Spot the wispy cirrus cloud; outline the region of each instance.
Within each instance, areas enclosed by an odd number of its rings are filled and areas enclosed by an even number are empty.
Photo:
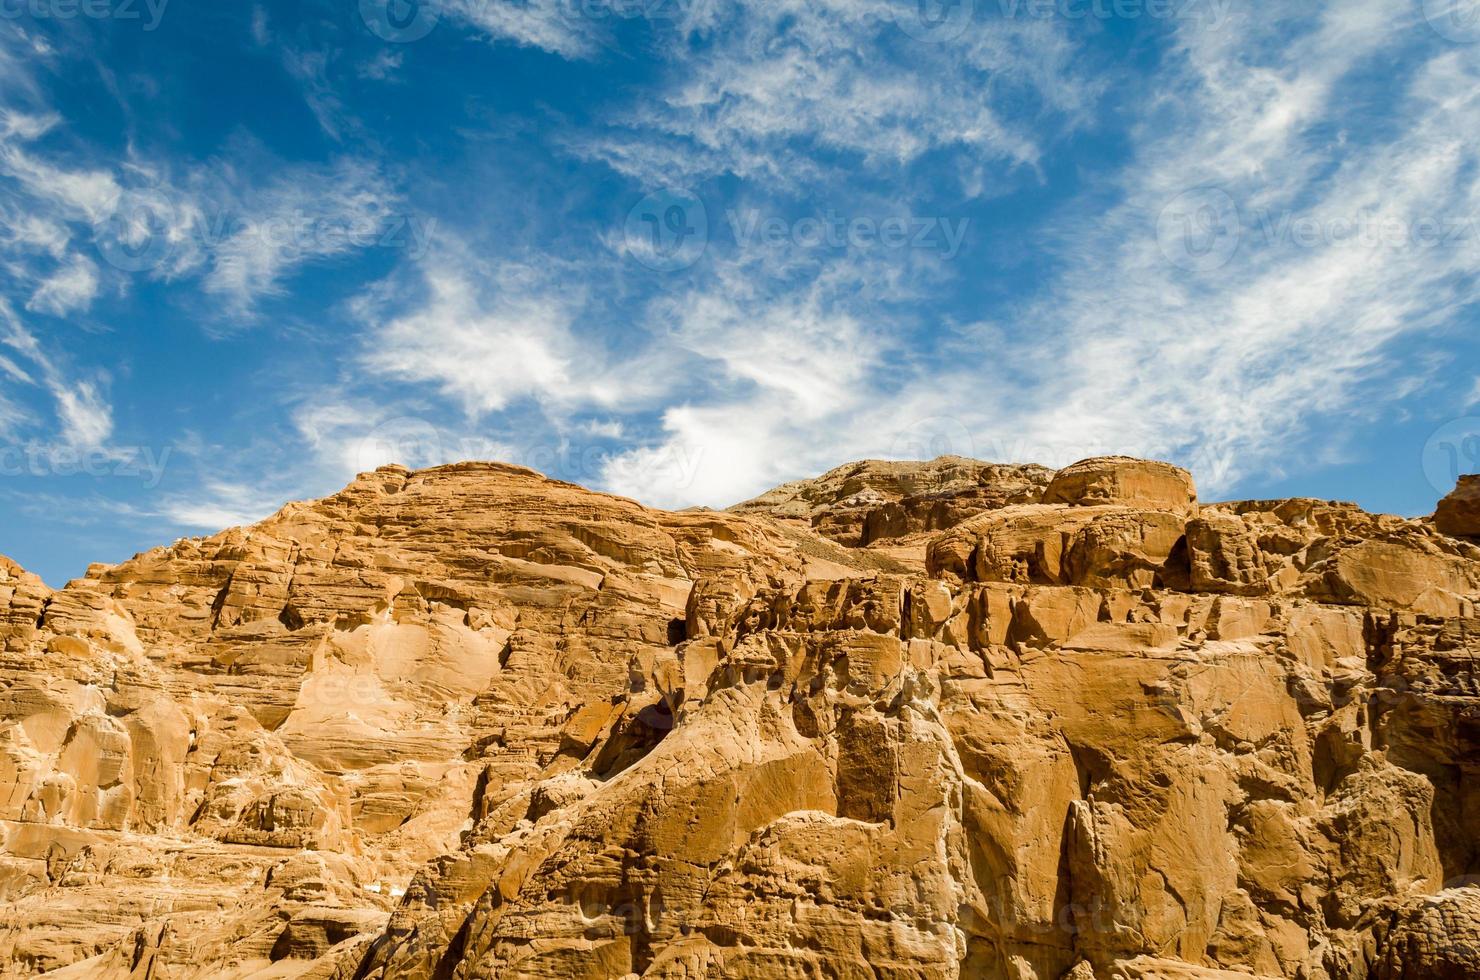
[[[73,255],[65,266],[60,267],[48,275],[40,282],[26,305],[27,309],[60,317],[74,311],[87,309],[99,292],[99,276],[96,264],[85,256]]]
[[[504,269],[506,288],[494,287],[495,295],[486,305],[473,281],[456,269],[428,268],[425,284],[430,294],[426,304],[379,325],[362,361],[372,371],[390,379],[435,386],[442,395],[461,405],[468,415],[477,417],[501,410],[522,397],[557,398],[575,388],[579,353],[571,328],[575,307],[569,298],[526,291],[519,271]],[[588,374],[583,382],[596,380]]]
[[[228,527],[248,525],[264,519],[282,507],[284,500],[272,495],[276,492],[251,483],[236,483],[220,479],[208,479],[192,489],[189,495],[177,495],[166,498],[152,516],[163,517],[176,526],[213,533]]]
[[[26,309],[58,316],[87,310],[102,290],[104,276],[123,291],[138,278],[170,281],[195,279],[206,293],[225,301],[224,312],[238,318],[250,318],[259,300],[279,294],[283,277],[302,266],[391,241],[414,255],[425,246],[432,223],[399,209],[401,196],[381,168],[348,154],[328,163],[283,164],[248,140],[237,140],[223,158],[201,163],[133,154],[124,160],[108,159],[85,144],[72,148],[65,163],[53,159],[43,140],[69,134],[63,117],[48,109],[26,111],[0,102],[0,175],[10,182],[0,188],[0,214],[10,218],[0,243],[17,279],[30,288]]]
[[[113,428],[112,410],[104,392],[102,378],[70,375],[56,356],[46,351],[33,332],[29,331],[7,301],[0,297],[0,341],[33,368],[31,372],[24,371],[14,361],[6,360],[6,375],[23,386],[38,386],[51,398],[61,441],[69,447],[92,449],[105,447]],[[17,420],[16,409],[11,408],[12,423]]]
[[[446,0],[439,9],[443,15],[472,29],[491,41],[512,43],[541,49],[568,58],[582,58],[595,53],[599,36],[595,20],[581,15],[581,0],[525,0],[515,3],[484,0]]]
[[[992,182],[981,176],[986,169],[1036,168],[1047,145],[1086,122],[1106,83],[1075,67],[1075,44],[1056,20],[996,20],[939,37],[911,36],[913,5],[884,0],[861,2],[793,0],[717,0],[693,6],[687,19],[655,27],[672,64],[658,97],[645,99],[607,130],[571,138],[571,151],[606,164],[650,187],[726,174],[792,187],[855,169],[894,175],[934,151],[971,156],[960,177],[968,194],[984,193]]]
[[[397,191],[379,169],[349,157],[327,166],[297,166],[260,184],[236,187],[214,182],[214,192],[191,201],[191,210],[204,215],[204,225],[200,228],[202,260],[210,265],[203,282],[205,291],[227,298],[236,312],[249,313],[259,298],[280,293],[282,277],[304,264],[330,259],[361,248],[391,243],[411,254],[428,246],[424,237],[432,233],[433,225],[399,209],[402,202]]]
[[[604,488],[661,506],[726,506],[766,487],[830,467],[840,460],[883,454],[898,427],[889,423],[910,383],[909,351],[915,329],[910,308],[920,297],[919,289],[939,273],[914,265],[914,256],[889,256],[862,249],[820,253],[792,244],[776,249],[742,249],[707,259],[701,276],[684,288],[652,299],[645,314],[651,335],[675,357],[693,383],[665,400],[656,433],[628,436],[637,446],[606,461],[600,476]]]
[[[1455,342],[1476,282],[1475,252],[1430,224],[1476,215],[1479,49],[1375,0],[1237,6],[1220,0],[1173,6],[1197,15],[1131,23],[1110,5],[1076,20],[1059,4],[941,4],[945,22],[916,22],[913,0],[725,0],[629,5],[601,0],[451,1],[424,37],[266,3],[235,12],[241,52],[223,46],[205,79],[196,53],[170,49],[195,29],[183,7],[141,67],[100,46],[54,50],[28,21],[0,34],[0,291],[11,319],[0,355],[0,432],[15,440],[109,444],[144,429],[155,450],[180,438],[166,481],[133,503],[139,518],[202,529],[266,513],[284,499],[329,493],[355,471],[394,459],[420,466],[468,457],[507,458],[658,504],[725,504],[850,459],[955,453],[1056,464],[1099,451],[1159,455],[1192,464],[1211,494],[1288,460],[1341,461],[1348,416],[1380,417],[1443,372],[1445,412],[1472,384]],[[707,221],[677,224],[695,247],[675,263],[658,253],[669,212],[643,208],[660,186],[708,206]],[[881,228],[921,220],[950,228],[947,248],[881,245]],[[88,115],[79,107],[150,93],[150,112]],[[838,220],[866,233],[808,243],[809,231]],[[1363,241],[1361,227],[1399,228],[1398,240]],[[179,357],[182,385],[160,385]],[[192,441],[174,417],[208,430]],[[66,74],[88,60],[101,78]],[[249,77],[262,98],[234,97]]]
[[[1126,452],[1187,462],[1212,493],[1291,457],[1292,448],[1319,438],[1328,457],[1341,433],[1328,422],[1344,413],[1373,411],[1414,390],[1414,380],[1445,362],[1395,354],[1394,345],[1436,340],[1471,305],[1480,265],[1480,84],[1480,51],[1447,44],[1410,18],[1397,23],[1386,3],[1245,10],[1219,31],[1188,23],[1176,35],[1161,82],[1178,100],[1148,105],[1129,162],[1092,193],[1112,206],[1065,202],[1054,236],[1033,244],[1065,271],[1011,313],[935,336],[929,353],[849,378],[837,411],[808,416],[804,403],[750,393],[669,408],[658,449],[716,454],[713,480],[675,493],[649,476],[650,445],[609,467],[608,482],[618,490],[665,501],[717,504],[857,456],[897,457],[918,447],[911,428],[936,428],[946,438],[922,440],[945,451],[1059,464],[1097,452]],[[747,303],[758,344],[748,361],[760,376],[785,378],[767,364],[764,322],[788,301],[774,296],[772,308]],[[1348,93],[1399,53],[1411,70],[1385,79],[1384,94],[1353,102]]]
[[[1040,343],[1018,345],[1023,375],[1016,385],[987,368],[988,388],[1012,394],[984,405],[1000,421],[980,417],[981,432],[1002,431],[1003,423],[1043,444],[1118,445],[1129,451],[1199,463],[1213,488],[1226,488],[1249,471],[1289,457],[1291,448],[1325,429],[1317,419],[1375,406],[1410,389],[1402,375],[1433,368],[1415,357],[1392,358],[1393,345],[1436,337],[1463,312],[1480,266],[1479,106],[1476,51],[1445,44],[1418,25],[1395,25],[1390,4],[1363,1],[1313,10],[1294,7],[1241,12],[1225,32],[1187,32],[1181,39],[1178,85],[1183,107],[1146,136],[1121,178],[1122,204],[1079,224],[1060,244],[1070,273],[1027,311],[1026,325]],[[1414,52],[1411,72],[1386,80],[1392,97],[1352,103],[1345,95],[1400,51]],[[981,374],[956,385],[982,384]]]
[[[397,276],[366,291],[353,306],[367,333],[358,361],[374,379],[423,386],[459,408],[467,418],[476,420],[527,402],[555,420],[586,408],[625,410],[645,407],[671,390],[675,380],[664,347],[640,341],[621,350],[591,317],[591,287],[611,275],[611,267],[588,255],[579,261],[539,255],[539,266],[513,257],[486,257],[453,235],[442,235],[433,252]]]

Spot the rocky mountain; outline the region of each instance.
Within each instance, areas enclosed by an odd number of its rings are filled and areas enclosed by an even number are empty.
[[[1473,478],[1426,520],[1370,515],[1354,505],[1308,499],[1200,504],[1189,474],[1165,464],[1118,458],[1089,460],[1060,471],[947,458],[921,464],[859,462],[724,511],[662,512],[498,463],[376,470],[325,500],[290,504],[265,522],[159,548],[52,590],[9,560],[0,572],[0,975],[75,978],[853,978],[1453,980],[1480,977],[1480,535]]]

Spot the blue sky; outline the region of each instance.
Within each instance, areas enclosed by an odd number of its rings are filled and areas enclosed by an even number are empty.
[[[1459,472],[1480,470],[1480,317],[1480,0],[973,0],[478,0],[263,3],[168,0],[0,0],[0,549],[57,585],[96,562],[267,515],[285,500],[327,494],[375,464],[499,457],[661,506],[724,505],[855,458],[960,455],[1058,465],[1107,451],[1156,456],[1191,467],[1206,499],[1302,495],[1356,499],[1373,510],[1426,514]]]

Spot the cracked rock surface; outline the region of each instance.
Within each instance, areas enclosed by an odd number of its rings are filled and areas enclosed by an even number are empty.
[[[1480,977],[1480,546],[1468,483],[1429,520],[1368,514],[1352,504],[1307,499],[1200,503],[1190,475],[1167,464],[1118,457],[1083,461],[1060,471],[946,457],[926,463],[855,463],[723,511],[664,512],[492,462],[374,470],[327,499],[288,505],[267,521],[150,551],[54,589],[0,558],[0,977],[111,978],[855,978],[1444,980]]]

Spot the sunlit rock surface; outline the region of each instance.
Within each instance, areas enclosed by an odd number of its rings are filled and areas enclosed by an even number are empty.
[[[1336,980],[1480,978],[1480,553],[1470,480],[1431,519],[1409,520],[1315,499],[1201,504],[1189,474],[1165,464],[1120,458],[1087,460],[1060,471],[947,457],[927,463],[856,463],[723,511],[662,512],[497,463],[377,470],[323,501],[291,504],[263,523],[157,549],[54,590],[5,559],[0,574],[0,975],[84,978],[903,977],[1019,980],[1276,977]]]

